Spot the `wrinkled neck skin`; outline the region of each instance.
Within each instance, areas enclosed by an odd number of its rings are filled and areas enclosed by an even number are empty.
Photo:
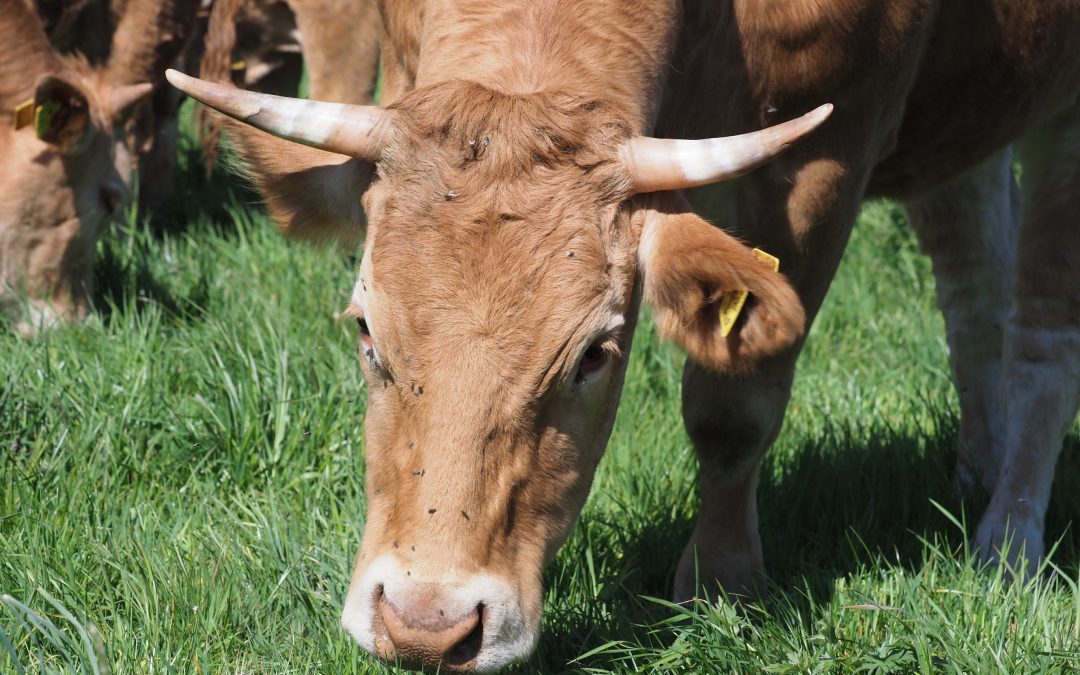
[[[639,306],[636,253],[643,215],[625,198],[593,198],[604,191],[589,186],[597,174],[570,159],[519,168],[512,178],[500,173],[457,196],[428,196],[430,175],[446,176],[450,186],[485,173],[515,152],[504,128],[478,163],[457,163],[459,138],[449,138],[381,164],[379,178],[363,199],[370,226],[351,310],[366,321],[373,342],[359,351],[369,391],[364,427],[368,510],[361,547],[341,620],[345,629],[366,649],[385,658],[438,664],[439,640],[480,620],[482,639],[443,665],[452,670],[491,670],[526,656],[537,643],[543,601],[542,570],[565,540],[584,503],[615,418]],[[499,110],[522,115],[540,100],[530,94],[566,94],[613,109],[635,135],[652,125],[660,77],[676,21],[677,2],[585,3],[574,0],[507,7],[501,2],[384,3],[384,104],[392,105],[411,91],[466,80],[521,101],[498,98]],[[580,366],[589,347],[605,339],[615,355],[584,378]],[[472,131],[482,135],[501,123],[493,120]]]
[[[384,103],[391,103],[406,91],[454,79],[468,80],[511,95],[564,90],[569,84],[577,95],[605,100],[621,110],[637,134],[647,133],[655,121],[663,70],[668,63],[680,12],[680,3],[670,0],[611,3],[589,3],[576,0],[558,0],[524,3],[507,3],[489,0],[457,1],[437,0],[396,3],[384,9],[389,44],[384,46]]]

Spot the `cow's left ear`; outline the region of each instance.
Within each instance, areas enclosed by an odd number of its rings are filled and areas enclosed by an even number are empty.
[[[785,277],[753,253],[751,249],[693,213],[661,213],[653,211],[646,216],[639,251],[639,258],[643,275],[645,301],[652,306],[655,320],[661,335],[681,345],[695,361],[722,373],[751,370],[757,361],[787,349],[801,338],[805,331],[805,312],[797,295]],[[733,296],[741,291],[749,291],[740,309],[734,310]]]
[[[81,88],[65,79],[54,75],[43,75],[35,85],[33,116],[32,123],[36,134],[39,139],[56,147],[61,153],[70,154],[78,148],[91,124],[88,99]]]

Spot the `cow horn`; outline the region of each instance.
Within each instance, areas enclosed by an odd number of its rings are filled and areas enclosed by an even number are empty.
[[[196,100],[230,117],[280,137],[316,148],[373,162],[378,161],[382,151],[383,143],[377,128],[380,122],[388,117],[388,113],[377,106],[367,106],[322,102],[276,96],[247,91],[230,86],[215,84],[169,69],[165,76],[171,84]]]
[[[153,89],[153,85],[149,82],[136,84],[117,86],[110,88],[107,95],[107,99],[109,108],[114,114],[122,112],[140,100],[152,93]]]
[[[758,131],[736,136],[697,140],[683,140],[642,137],[633,138],[621,147],[622,159],[629,172],[635,192],[642,193],[696,187],[729,180],[745,173],[769,161],[795,142],[822,124],[831,115],[833,104],[825,104],[799,118]]]

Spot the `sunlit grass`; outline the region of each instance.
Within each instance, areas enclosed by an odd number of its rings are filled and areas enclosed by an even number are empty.
[[[0,336],[0,660],[1,672],[386,672],[336,625],[364,522],[361,420],[366,396],[356,360],[354,327],[338,320],[355,276],[356,260],[282,239],[243,190],[204,179],[189,147],[180,208],[164,234],[128,223],[102,242],[98,256],[98,310],[89,324],[53,331],[35,342]],[[1080,512],[1078,491],[1057,488],[1049,520],[1056,569],[1013,585],[997,570],[981,571],[965,555],[961,508],[949,490],[957,422],[940,317],[934,312],[929,268],[894,206],[868,205],[800,365],[787,423],[764,468],[759,498],[772,593],[763,603],[737,611],[724,602],[679,607],[665,604],[675,563],[693,522],[696,467],[678,412],[681,354],[658,340],[647,317],[638,332],[616,429],[580,522],[547,574],[547,605],[541,649],[519,669],[532,671],[829,672],[1052,672],[1080,668],[1080,609],[1073,521]],[[1080,473],[1071,436],[1059,470],[1058,486],[1076,486]]]

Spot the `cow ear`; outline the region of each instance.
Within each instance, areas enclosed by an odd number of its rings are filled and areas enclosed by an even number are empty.
[[[664,213],[650,212],[645,221],[639,253],[643,274],[645,300],[652,306],[655,320],[661,335],[683,346],[691,358],[705,366],[721,372],[750,371],[759,360],[776,354],[797,342],[805,333],[805,314],[800,300],[785,277],[749,248],[693,213]],[[739,306],[739,293],[745,291],[745,301]]]
[[[286,235],[308,240],[336,243],[350,250],[363,240],[366,226],[361,200],[374,175],[374,165],[364,161],[287,141],[230,119],[223,118],[229,140],[238,158],[240,172],[247,176],[261,194],[271,216]]]
[[[91,125],[89,104],[86,96],[78,86],[62,78],[52,75],[44,75],[39,79],[35,88],[33,122],[34,129],[39,139],[56,147],[61,153],[70,154],[77,150]]]

